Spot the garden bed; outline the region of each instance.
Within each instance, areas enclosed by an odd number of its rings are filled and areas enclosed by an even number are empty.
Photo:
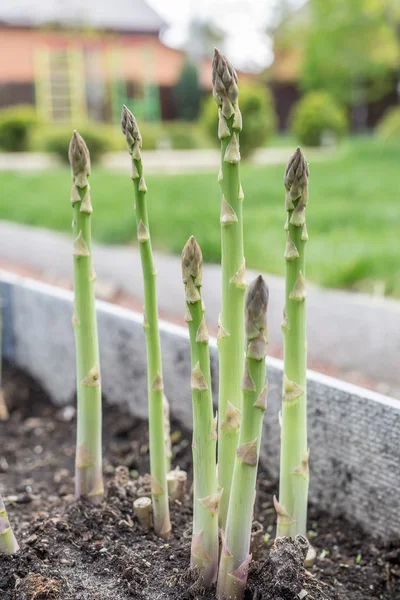
[[[307,385],[311,459],[310,501],[332,515],[342,514],[350,521],[361,526],[372,536],[388,542],[400,540],[400,516],[398,495],[400,476],[400,403],[395,399],[310,371]],[[4,315],[3,356],[39,381],[54,403],[59,406],[74,403],[75,390],[75,348],[71,323],[73,293],[68,291],[2,272],[0,276]],[[113,404],[137,418],[147,418],[147,384],[142,315],[120,307],[99,301],[97,311],[101,356],[103,393]],[[187,329],[160,320],[161,343],[164,357],[163,372],[165,391],[170,403],[172,417],[178,420],[184,430],[191,430],[190,350]],[[267,415],[265,419],[260,459],[262,467],[277,478],[279,471],[280,436],[278,415],[282,404],[282,361],[267,357],[267,373],[269,384]],[[215,340],[210,340],[211,368],[214,392],[218,389],[218,356]]]
[[[11,413],[9,421],[0,424],[1,450],[0,460],[1,480],[14,529],[21,546],[20,554],[0,559],[0,591],[2,600],[37,600],[51,598],[63,600],[121,600],[136,598],[144,600],[214,598],[213,593],[203,596],[188,569],[190,554],[191,501],[189,493],[182,504],[172,503],[173,534],[167,543],[141,530],[132,512],[132,502],[148,483],[137,475],[148,472],[147,426],[145,422],[105,403],[104,415],[104,464],[107,498],[100,508],[75,502],[73,496],[73,477],[75,426],[74,410],[71,405],[56,408],[39,384],[9,365],[5,370],[4,385]],[[260,563],[253,563],[250,573],[246,600],[297,600],[296,593],[307,590],[306,600],[397,600],[400,596],[400,544],[379,544],[343,517],[333,517],[311,505],[309,516],[310,536],[318,557],[312,570],[298,572],[294,581],[295,594],[284,588],[291,574],[281,576],[281,589],[272,586],[268,557],[274,536],[275,515],[272,505],[272,496],[277,490],[276,479],[260,471],[256,515],[271,540],[264,544]],[[190,434],[176,421],[172,423],[174,464],[190,471],[191,459]],[[128,467],[130,474],[127,482],[120,466]]]

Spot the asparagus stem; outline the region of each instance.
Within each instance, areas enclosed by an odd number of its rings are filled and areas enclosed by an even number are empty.
[[[2,387],[2,324],[3,320],[2,313],[2,300],[0,296],[0,421],[5,421],[8,419],[9,415],[5,397],[4,391]]]
[[[194,504],[193,531],[191,553],[191,566],[200,568],[203,587],[210,588],[217,578],[219,544],[218,539],[218,506],[222,493],[217,491],[216,460],[216,419],[214,419],[213,411],[208,334],[201,295],[202,275],[202,255],[200,247],[192,236],[185,245],[182,255],[182,272],[188,312],[186,318],[189,327],[192,371],[191,379],[193,416],[193,438]]]
[[[102,424],[101,385],[94,287],[95,275],[92,262],[91,245],[91,218],[92,208],[90,198],[90,186],[88,180],[90,173],[90,158],[86,143],[75,130],[69,146],[69,157],[72,173],[72,184],[71,201],[73,208],[73,223],[74,243],[73,247],[74,267],[74,283],[75,299],[73,321],[75,336],[77,372],[77,397],[78,401],[77,424],[77,447],[76,451],[75,492],[77,498],[84,497],[96,504],[100,503],[104,494],[102,472]]]
[[[172,500],[177,500],[182,501],[187,487],[187,473],[179,468],[179,465],[173,470],[168,472],[167,476],[168,492],[169,498]]]
[[[268,386],[266,380],[265,360],[267,347],[267,321],[268,289],[262,277],[260,276],[250,284],[247,295],[245,318],[247,343],[245,372],[242,385],[243,393],[243,406],[239,437],[239,443],[236,453],[226,526],[218,579],[217,596],[221,599],[242,600],[247,579],[248,566],[251,560],[250,547],[257,472],[264,414],[266,407]]]
[[[0,492],[0,553],[7,554],[11,554],[15,553],[19,550],[19,546],[13,533],[2,497]]]
[[[243,253],[243,232],[242,209],[243,192],[240,184],[239,173],[240,154],[239,149],[239,132],[243,126],[238,101],[237,75],[231,63],[215,48],[212,77],[214,97],[219,108],[219,120],[218,135],[221,140],[221,168],[219,178],[221,189],[221,251],[222,273],[222,305],[218,338],[219,362],[219,413],[220,417],[218,437],[218,480],[223,492],[219,509],[219,522],[221,529],[225,527],[240,420],[240,412],[242,402],[241,381],[243,375],[244,353],[244,299],[246,286],[245,273],[245,261]]]
[[[172,447],[170,425],[170,407],[169,402],[167,398],[164,393],[163,398],[163,403],[164,425],[164,440],[166,463],[166,473],[168,473],[171,469]]]
[[[286,302],[282,327],[284,335],[284,372],[282,414],[280,482],[279,501],[274,500],[278,518],[277,536],[289,536],[293,538],[298,534],[305,535],[306,531],[308,487],[309,482],[307,432],[306,370],[307,366],[306,335],[305,245],[308,238],[306,227],[305,213],[308,197],[308,165],[299,147],[288,162],[285,176],[287,221],[286,228],[287,241],[285,254],[286,266]]]
[[[139,521],[141,527],[146,530],[149,530],[152,524],[152,502],[150,498],[146,497],[139,497],[134,501],[133,505],[134,511]]]
[[[134,188],[137,228],[137,235],[139,243],[144,283],[145,303],[144,328],[146,339],[148,374],[148,383],[150,458],[154,530],[159,536],[167,538],[171,530],[167,489],[164,414],[163,385],[156,285],[156,271],[153,260],[146,197],[147,188],[144,179],[141,153],[142,139],[135,119],[131,112],[124,106],[122,112],[121,126],[127,142],[132,159],[132,177]]]

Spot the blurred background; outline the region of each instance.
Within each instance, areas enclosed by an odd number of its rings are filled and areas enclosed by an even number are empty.
[[[216,176],[218,168],[217,110],[211,94],[211,59],[215,45],[227,55],[238,71],[244,127],[241,137],[242,181],[246,197],[245,230],[246,256],[248,267],[281,276],[284,272],[283,249],[284,198],[283,181],[284,166],[297,144],[301,144],[310,163],[308,278],[317,285],[366,293],[373,299],[400,298],[400,170],[400,2],[396,0],[173,0],[64,0],[16,0],[0,3],[0,267],[71,286],[71,260],[53,231],[70,232],[69,175],[66,150],[74,127],[84,136],[92,156],[93,235],[96,242],[121,247],[134,246],[135,230],[128,156],[119,124],[122,103],[136,115],[142,132],[153,245],[165,257],[179,255],[190,233],[196,235],[208,263],[220,261],[219,203]],[[111,300],[118,297],[121,281],[110,272],[105,280],[99,277],[98,294]],[[400,377],[395,392],[400,394]]]

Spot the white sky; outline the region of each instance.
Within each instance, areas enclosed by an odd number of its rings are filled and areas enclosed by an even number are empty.
[[[223,50],[234,64],[240,68],[253,66],[261,68],[269,64],[273,57],[270,40],[265,32],[266,28],[271,22],[274,9],[283,0],[146,0],[170,26],[163,37],[165,43],[174,47],[181,47],[187,40],[187,24],[193,19],[213,21],[227,34]],[[303,4],[305,0],[290,0],[294,7]]]

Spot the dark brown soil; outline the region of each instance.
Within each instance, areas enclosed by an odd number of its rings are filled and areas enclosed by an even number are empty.
[[[167,542],[141,530],[132,512],[132,501],[148,486],[147,479],[138,476],[148,471],[147,424],[104,406],[104,464],[107,498],[99,508],[73,500],[73,478],[75,424],[74,409],[54,407],[39,386],[24,375],[9,367],[4,372],[4,386],[11,414],[9,421],[0,424],[0,481],[12,523],[21,548],[16,556],[0,558],[0,600],[126,600],[134,598],[141,600],[174,600],[215,599],[214,593],[202,594],[188,568],[190,548],[191,500],[188,494],[183,503],[174,502],[171,508],[173,534]],[[345,520],[320,513],[314,508],[310,508],[310,536],[318,557],[315,566],[307,572],[300,567],[299,552],[294,543],[272,547],[275,518],[271,495],[276,492],[276,482],[269,480],[265,473],[260,473],[257,506],[257,516],[270,540],[264,543],[260,562],[251,564],[246,600],[400,600],[400,545],[387,547],[373,541]],[[190,435],[174,423],[173,428],[173,463],[190,472],[191,464]],[[128,483],[124,482],[119,466],[128,467],[130,474]]]

